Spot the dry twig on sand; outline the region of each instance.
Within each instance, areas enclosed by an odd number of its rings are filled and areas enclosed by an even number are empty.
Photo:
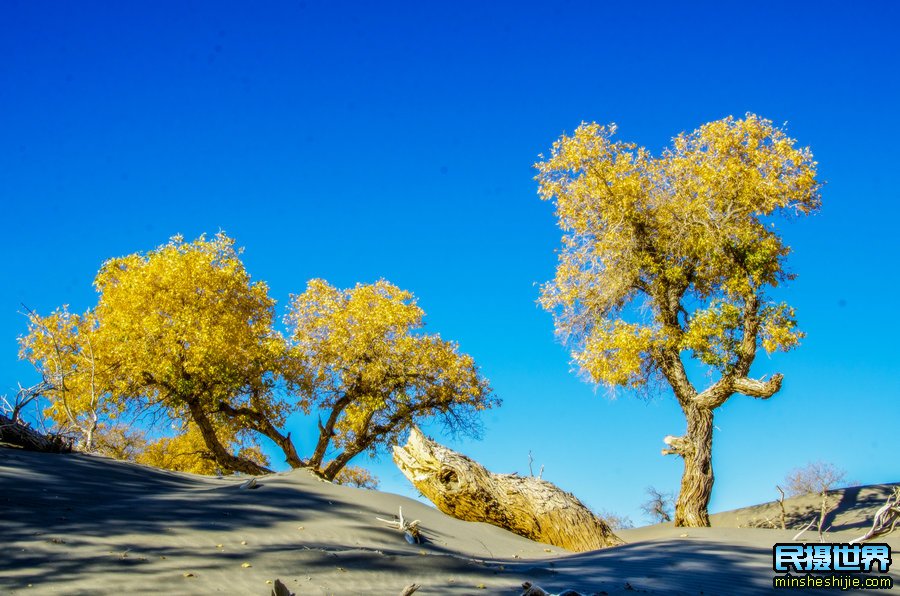
[[[785,497],[785,492],[780,486],[776,485],[776,489],[780,492],[780,497],[778,502],[780,507],[780,515],[781,529],[784,530],[786,529],[786,520],[787,516],[785,507],[784,503]]]
[[[399,507],[399,519],[395,520],[388,520],[376,517],[377,520],[387,524],[403,533],[407,541],[411,544],[421,542],[421,531],[419,525],[421,521],[417,520],[409,522],[404,519],[402,512],[402,507]]]
[[[891,533],[900,521],[900,487],[895,487],[892,493],[884,504],[876,513],[873,519],[873,524],[871,529],[863,535],[850,541],[850,543],[859,543]]]
[[[803,533],[804,533],[815,524],[816,520],[817,519],[813,519],[802,529],[792,538],[792,542],[796,542],[800,537]]]
[[[257,479],[254,477],[242,483],[239,487],[239,489],[248,489],[250,490],[259,488],[261,485],[258,484]]]

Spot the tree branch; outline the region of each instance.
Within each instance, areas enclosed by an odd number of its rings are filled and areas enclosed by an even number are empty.
[[[780,390],[783,378],[783,374],[775,374],[769,381],[758,380],[742,377],[734,380],[734,388],[736,392],[752,397],[762,399],[768,399]]]
[[[219,440],[212,423],[200,403],[199,399],[186,400],[191,417],[200,430],[205,443],[215,457],[216,462],[228,470],[244,473],[250,475],[260,475],[270,473],[270,470],[248,459],[236,456],[228,452]]]
[[[776,374],[768,381],[752,379],[745,377],[728,376],[724,377],[696,396],[693,401],[702,408],[714,409],[725,403],[734,393],[738,393],[760,399],[767,399],[779,391],[783,378],[783,374]]]
[[[308,461],[308,466],[317,469],[322,465],[328,446],[334,433],[334,428],[340,415],[343,411],[354,399],[354,394],[348,392],[338,399],[333,406],[325,425],[323,426],[320,421],[319,426],[320,432],[316,447],[313,454]]]
[[[735,375],[739,377],[744,377],[749,374],[750,368],[756,356],[757,346],[757,342],[759,331],[759,297],[754,293],[745,300],[743,319],[742,340],[739,349],[738,359],[735,368]]]
[[[268,437],[280,447],[285,454],[286,462],[293,468],[299,468],[308,465],[299,456],[290,438],[290,432],[283,436],[264,414],[256,410],[246,407],[235,408],[221,400],[218,405],[218,411],[232,418],[243,417],[252,429]]]
[[[692,444],[688,438],[684,436],[678,437],[669,435],[664,438],[663,441],[669,448],[662,450],[662,455],[679,455],[683,457],[687,457],[692,452],[694,448]]]

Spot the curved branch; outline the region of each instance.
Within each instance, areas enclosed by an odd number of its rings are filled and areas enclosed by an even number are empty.
[[[270,470],[248,459],[233,455],[222,444],[218,438],[212,423],[204,411],[198,399],[192,399],[186,402],[193,420],[199,429],[206,445],[212,453],[216,461],[227,470],[241,472],[250,475],[260,475],[271,473]]]
[[[783,374],[775,374],[769,381],[758,380],[742,377],[734,380],[734,387],[735,391],[748,396],[761,399],[768,399],[780,390],[783,379]]]
[[[293,468],[305,467],[306,463],[301,460],[290,437],[290,432],[283,436],[264,414],[256,410],[246,407],[235,408],[221,400],[218,405],[218,411],[232,418],[242,417],[248,422],[250,427],[269,438],[281,448],[285,455],[287,463]]]
[[[759,298],[755,293],[746,299],[744,307],[743,319],[742,340],[739,349],[738,359],[734,371],[735,376],[740,377],[745,377],[749,373],[750,367],[756,356],[757,348],[757,342],[759,331]]]
[[[319,421],[319,436],[316,447],[313,454],[307,462],[307,466],[317,469],[321,466],[325,456],[328,447],[334,434],[334,428],[340,415],[343,411],[354,399],[356,395],[349,393],[345,393],[342,397],[337,400],[332,407],[329,417],[324,426]]]
[[[779,391],[783,380],[783,375],[779,373],[767,381],[741,377],[728,376],[721,379],[696,396],[694,401],[697,405],[709,409],[714,409],[725,403],[734,393],[738,393],[760,399],[767,399]]]

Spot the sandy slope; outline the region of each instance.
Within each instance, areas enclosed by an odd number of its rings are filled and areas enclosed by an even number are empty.
[[[416,501],[396,495],[332,485],[302,470],[262,477],[258,490],[239,490],[240,479],[220,479],[168,472],[94,456],[38,454],[0,447],[0,530],[5,546],[0,564],[0,594],[100,594],[104,593],[269,594],[271,580],[279,578],[298,594],[398,594],[405,585],[415,582],[423,586],[417,594],[521,593],[521,583],[528,579],[554,592],[573,587],[585,593],[633,593],[738,594],[772,590],[771,547],[775,541],[788,541],[794,532],[737,527],[750,510],[717,515],[714,528],[685,530],[662,525],[621,532],[630,545],[577,555],[533,542],[488,525],[460,522]],[[828,538],[843,539],[861,533],[853,520],[878,505],[865,490],[847,496],[836,524],[848,527]],[[420,520],[429,542],[422,545],[408,545],[399,533],[376,521],[375,517],[391,518],[401,505],[405,516]],[[863,506],[850,505],[850,498],[865,498]],[[890,543],[898,550],[900,543],[896,537]]]

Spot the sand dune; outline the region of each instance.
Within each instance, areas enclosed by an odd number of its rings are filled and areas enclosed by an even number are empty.
[[[571,587],[584,593],[736,594],[772,591],[772,543],[789,540],[795,532],[747,527],[769,515],[774,503],[713,515],[713,528],[687,529],[661,525],[619,532],[629,545],[588,553],[570,554],[558,548],[536,543],[488,525],[455,520],[426,505],[398,495],[333,485],[301,470],[261,477],[256,490],[241,490],[241,478],[214,478],[175,473],[89,455],[52,455],[0,447],[0,526],[5,548],[0,564],[0,594],[218,593],[267,595],[277,577],[297,594],[398,594],[409,583],[421,584],[418,594],[519,594],[523,580],[532,581],[555,593]],[[832,518],[829,540],[846,540],[859,534],[889,488],[865,487],[841,492],[841,508]],[[401,506],[406,517],[420,520],[427,542],[409,545],[400,533],[374,518],[392,518]],[[887,539],[895,551],[900,549],[900,538]],[[800,512],[806,504],[802,498],[792,505]]]

